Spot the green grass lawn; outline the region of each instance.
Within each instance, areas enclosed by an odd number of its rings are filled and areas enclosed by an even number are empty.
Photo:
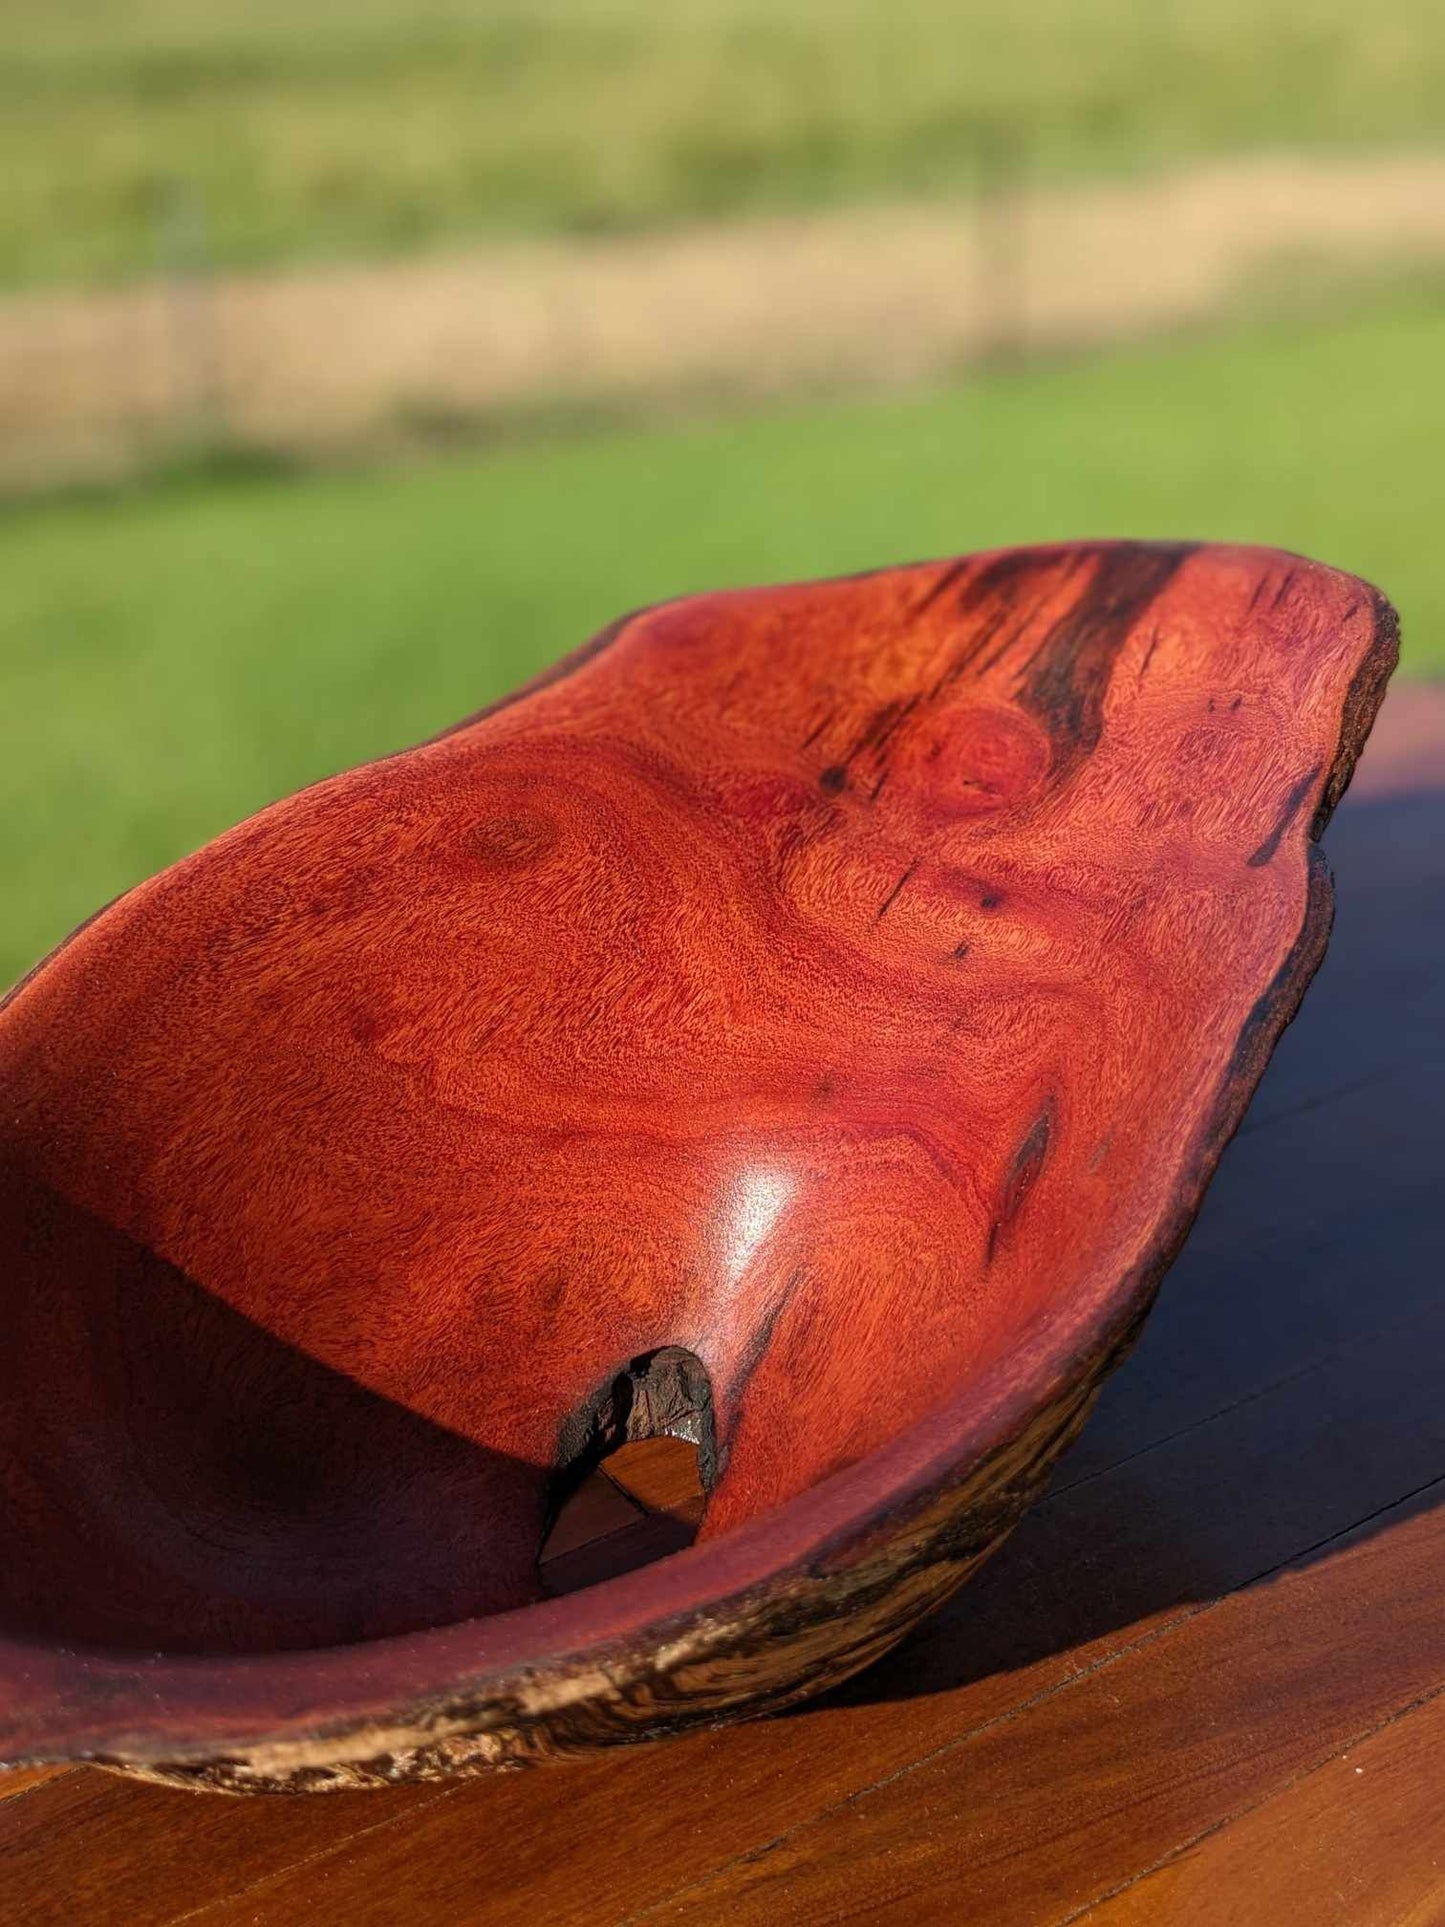
[[[412,470],[290,481],[217,483],[9,510],[0,520],[0,981],[18,973],[95,905],[277,795],[336,768],[406,743],[478,707],[630,606],[706,586],[832,573],[1012,541],[1115,534],[1253,539],[1306,551],[1374,578],[1402,608],[1410,670],[1445,670],[1445,544],[1441,538],[1440,450],[1445,444],[1445,310],[1424,295],[1301,334],[1281,327],[1013,374],[901,399],[818,407],[759,419],[557,441]]]
[[[999,123],[1022,130],[1029,166],[1048,174],[1157,165],[1192,155],[1280,145],[1439,141],[1445,129],[1445,8],[1429,0],[967,0],[290,0],[4,0],[0,31],[0,285],[130,275],[202,244],[179,234],[204,220],[210,254],[227,263],[398,251],[466,234],[619,229],[708,215],[968,186]]]

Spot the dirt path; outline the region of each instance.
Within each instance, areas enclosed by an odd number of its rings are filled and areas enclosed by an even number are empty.
[[[212,422],[236,439],[303,453],[334,454],[428,434],[468,431],[523,410],[554,405],[634,407],[694,396],[753,398],[802,389],[903,382],[940,373],[1002,345],[1054,346],[1105,341],[1206,318],[1227,308],[1245,285],[1304,260],[1335,273],[1445,259],[1445,154],[1342,161],[1264,159],[1149,180],[1019,197],[993,206],[896,206],[620,240],[523,245],[401,263],[138,287],[107,295],[27,296],[0,304],[0,475],[14,481],[132,466],[182,429]]]

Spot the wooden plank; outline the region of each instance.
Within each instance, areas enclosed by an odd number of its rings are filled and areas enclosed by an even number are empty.
[[[635,1522],[578,1546],[563,1555],[550,1559],[541,1567],[543,1582],[549,1593],[558,1596],[593,1585],[648,1564],[686,1547],[695,1537],[695,1527],[666,1513],[639,1515]]]
[[[649,1510],[664,1512],[695,1526],[701,1518],[706,1499],[700,1481],[697,1450],[688,1440],[666,1436],[629,1441],[605,1461],[606,1475]]]
[[[693,1542],[707,1502],[700,1482],[696,1447],[683,1439],[662,1436],[630,1442],[608,1456],[599,1469],[587,1478],[562,1510],[543,1547],[538,1567],[544,1588],[554,1596],[595,1584],[680,1550]]]
[[[986,1920],[990,1927],[1063,1927],[1138,1871],[1158,1862],[1445,1684],[1444,1512],[1434,1509],[1382,1522],[1341,1552],[1227,1599],[1025,1711],[951,1747],[911,1772],[892,1776],[814,1822],[734,1863],[668,1903],[634,1916],[656,1922],[805,1923],[861,1918],[871,1921]],[[1310,1915],[1245,1914],[1252,1923]]]
[[[1400,1074],[1387,1090],[1360,1090],[1265,1132],[1222,1172],[1198,1232],[1168,1280],[1134,1359],[1108,1384],[1089,1428],[1057,1475],[1066,1482],[1097,1474],[1142,1447],[1216,1414],[1345,1345],[1438,1303],[1445,1274],[1445,1216],[1438,1207],[1438,1143],[1445,1128],[1441,1068],[1424,1062]],[[1294,1237],[1274,1238],[1257,1215],[1256,1198],[1270,1185]],[[1362,1275],[1373,1279],[1369,1292],[1358,1288]]]
[[[538,1563],[544,1574],[550,1563],[637,1524],[643,1517],[642,1509],[602,1472],[596,1472],[584,1480],[555,1521],[542,1547]]]
[[[238,1891],[279,1865],[295,1865],[341,1841],[355,1841],[378,1824],[415,1814],[441,1795],[437,1789],[416,1786],[359,1795],[264,1801],[244,1801],[161,1789],[93,1770],[72,1771],[0,1806],[0,1921],[38,1927],[156,1927]]]
[[[1256,1927],[1265,1922],[1308,1922],[1310,1927],[1437,1927],[1445,1918],[1445,1796],[1442,1792],[1441,1760],[1445,1755],[1445,1694],[1444,1689],[1258,1806],[1216,1830],[1080,1918],[1084,1927]]]

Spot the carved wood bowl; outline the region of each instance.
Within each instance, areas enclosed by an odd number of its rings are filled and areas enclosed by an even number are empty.
[[[286,799],[99,913],[13,992],[0,1015],[0,1758],[95,1760],[158,1779],[239,1790],[332,1788],[503,1766],[778,1707],[863,1667],[962,1581],[1017,1519],[1135,1333],[1272,1048],[1323,952],[1331,893],[1315,840],[1348,779],[1396,651],[1389,607],[1353,578],[1263,550],[1101,544],[998,553],[820,584],[696,597],[629,617],[519,695],[435,740]],[[558,1505],[611,1446],[671,1430],[695,1439],[710,1502],[693,1548],[565,1598],[542,1595],[538,1548]]]

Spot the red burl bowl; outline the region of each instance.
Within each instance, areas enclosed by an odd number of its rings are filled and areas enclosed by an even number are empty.
[[[518,695],[436,739],[286,799],[97,914],[13,992],[0,1013],[0,1759],[96,1761],[162,1780],[238,1791],[327,1789],[501,1767],[779,1707],[865,1666],[962,1581],[1017,1520],[1137,1331],[1220,1153],[1323,951],[1331,893],[1316,839],[1347,781],[1396,653],[1390,608],[1354,578],[1267,550],[1103,543],[995,553],[824,583],[695,597],[628,617]],[[669,1431],[694,1440],[709,1503],[693,1547],[566,1597],[546,1597],[537,1558],[557,1506],[614,1446]]]

